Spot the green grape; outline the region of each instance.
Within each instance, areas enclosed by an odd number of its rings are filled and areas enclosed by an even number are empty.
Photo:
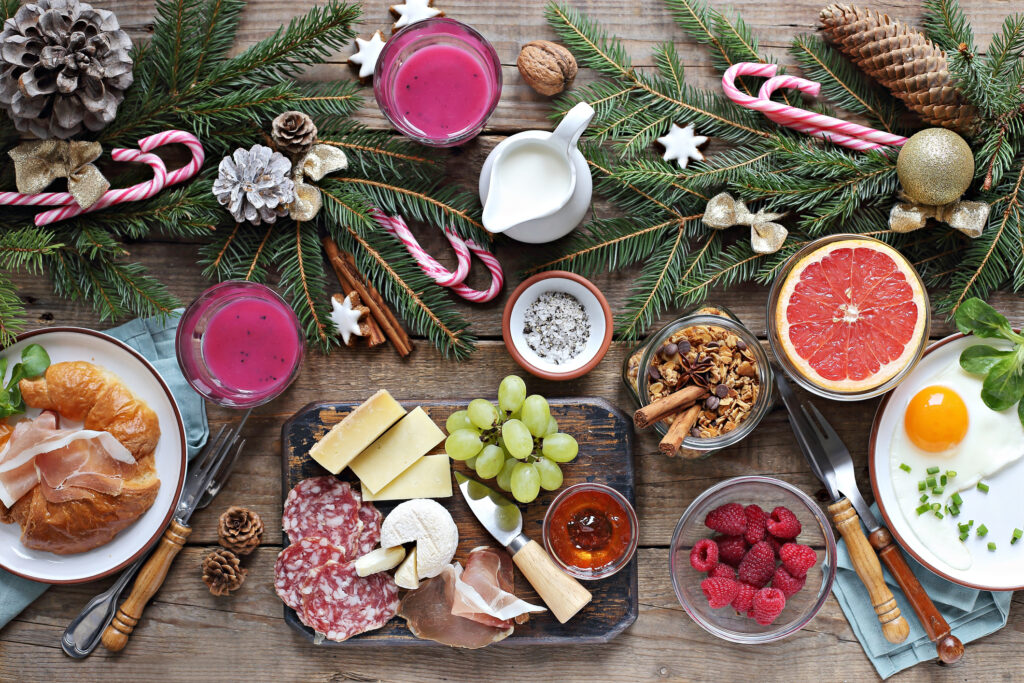
[[[450,434],[460,429],[475,429],[475,427],[469,418],[467,410],[460,410],[451,414],[446,421],[446,431]]]
[[[539,474],[540,486],[544,489],[550,491],[558,489],[563,484],[563,475],[558,465],[554,462],[546,458],[540,458],[534,464]]]
[[[527,503],[531,502],[536,498],[539,493],[540,485],[540,476],[535,465],[531,463],[516,462],[512,470],[510,481],[511,491],[518,502]]]
[[[542,447],[542,451],[543,456],[557,463],[566,463],[571,461],[577,456],[578,450],[578,445],[575,439],[570,435],[562,433],[557,433],[544,437]]]
[[[478,428],[482,430],[494,427],[498,419],[498,412],[492,403],[484,399],[474,399],[470,403],[467,409],[469,420]]]
[[[496,445],[486,445],[476,460],[476,471],[479,476],[484,479],[489,479],[498,475],[502,469],[505,462],[505,453],[503,449]]]
[[[512,458],[506,459],[502,468],[496,478],[496,482],[499,488],[506,492],[511,491],[511,478],[514,467],[518,464],[518,461]]]
[[[478,454],[483,447],[483,444],[480,438],[480,433],[475,430],[465,429],[460,429],[451,433],[447,438],[445,442],[445,452],[454,460],[467,460]]]
[[[504,447],[513,457],[521,460],[527,458],[531,453],[533,449],[533,439],[530,432],[524,423],[519,420],[514,420],[510,419],[505,422],[502,427],[502,436]]]
[[[514,413],[520,409],[526,397],[526,385],[523,379],[518,376],[510,375],[504,378],[501,382],[498,389],[498,398],[499,408],[503,411],[509,413]]]
[[[550,416],[548,421],[548,425],[546,430],[544,436],[550,435],[558,432],[558,424],[556,419],[552,416]]]
[[[550,415],[550,411],[548,403],[544,397],[537,395],[532,395],[526,398],[522,410],[522,420],[532,434],[538,437],[543,436],[548,427]]]
[[[478,459],[478,456],[474,456],[465,461],[466,466],[472,470],[476,471],[476,463]]]

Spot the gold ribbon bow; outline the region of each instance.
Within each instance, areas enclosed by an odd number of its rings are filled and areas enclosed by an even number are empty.
[[[111,186],[96,166],[92,164],[103,152],[99,142],[73,141],[51,139],[22,143],[8,152],[14,162],[16,186],[19,192],[27,194],[40,193],[57,178],[67,178],[68,191],[82,208],[88,208],[100,198]]]
[[[330,172],[347,169],[348,165],[347,158],[343,151],[327,144],[315,144],[293,167],[293,175],[295,200],[289,207],[290,218],[299,221],[307,221],[316,216],[322,206],[322,198],[320,190],[314,185],[305,183],[306,178],[317,182]]]
[[[760,210],[755,213],[750,212],[743,201],[734,199],[728,192],[722,192],[714,197],[708,202],[702,220],[705,225],[715,229],[724,229],[737,225],[749,225],[751,229],[751,245],[756,253],[766,254],[779,251],[789,233],[783,226],[773,221],[787,215],[783,213],[771,213]]]
[[[973,239],[981,235],[987,223],[990,210],[989,204],[977,201],[958,201],[940,206],[933,206],[914,203],[905,195],[901,193],[899,197],[902,201],[894,205],[890,211],[889,226],[892,231],[900,233],[910,232],[922,228],[930,217],[949,225]]]

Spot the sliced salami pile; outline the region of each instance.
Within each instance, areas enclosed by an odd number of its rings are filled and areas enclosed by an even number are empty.
[[[347,483],[330,476],[305,479],[290,491],[285,501],[282,524],[292,543],[279,554],[275,567],[275,590],[286,605],[295,610],[301,621],[329,640],[342,641],[354,635],[379,628],[394,616],[398,607],[398,588],[390,574],[383,572],[365,577],[358,577],[352,561],[374,549],[379,542],[382,514],[370,503],[363,503],[358,493]]]

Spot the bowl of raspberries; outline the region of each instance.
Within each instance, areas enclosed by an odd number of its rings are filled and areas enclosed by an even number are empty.
[[[681,516],[672,538],[670,562],[673,584],[679,602],[694,621],[713,635],[736,643],[763,643],[782,639],[799,630],[812,620],[828,598],[835,575],[836,542],[828,519],[811,497],[782,480],[761,476],[743,476],[721,482],[698,496]]]

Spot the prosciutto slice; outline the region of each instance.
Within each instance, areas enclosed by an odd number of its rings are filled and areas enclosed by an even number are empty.
[[[34,487],[42,482],[48,499],[57,502],[83,497],[83,489],[105,492],[115,490],[120,493],[120,483],[124,467],[135,463],[133,456],[114,436],[106,432],[80,429],[58,429],[56,414],[48,411],[33,419],[23,420],[17,423],[7,442],[0,451],[0,499],[8,508]]]
[[[472,550],[466,560],[465,570],[455,563],[455,599],[452,606],[452,614],[502,629],[513,627],[515,623],[522,623],[528,613],[545,611],[544,607],[534,605],[519,599],[513,594],[513,563],[508,553],[488,546],[482,546]]]

